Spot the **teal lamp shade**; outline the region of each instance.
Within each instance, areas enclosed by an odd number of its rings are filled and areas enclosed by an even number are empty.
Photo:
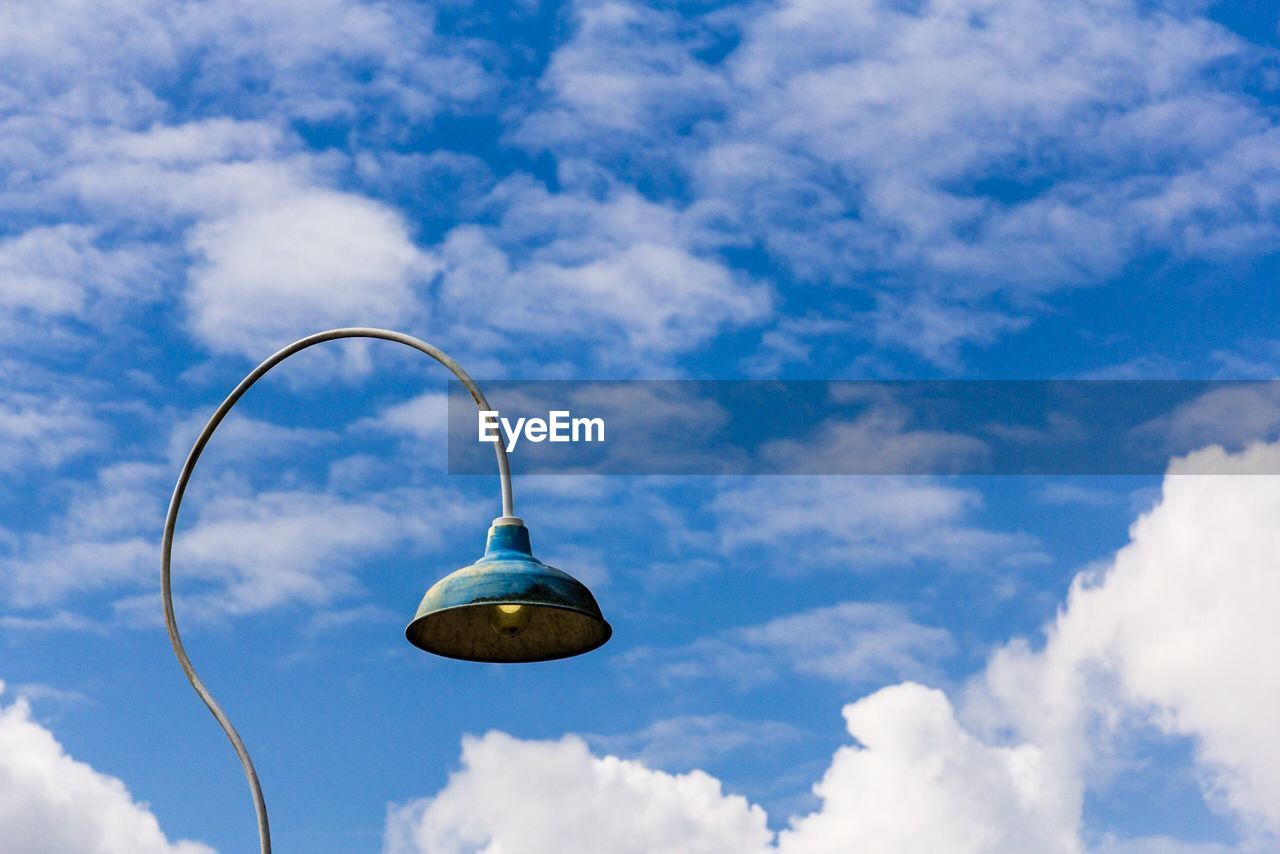
[[[418,648],[446,657],[472,661],[512,663],[560,659],[595,650],[610,638],[612,630],[588,588],[570,575],[540,562],[532,555],[527,527],[512,517],[504,517],[489,529],[485,554],[475,564],[456,571],[437,582],[426,593],[405,635]]]

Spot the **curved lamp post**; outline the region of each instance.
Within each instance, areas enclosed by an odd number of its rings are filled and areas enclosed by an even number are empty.
[[[502,498],[502,514],[490,526],[484,555],[473,564],[443,578],[428,589],[405,633],[409,642],[423,650],[456,659],[487,662],[526,662],[559,659],[591,651],[608,641],[611,631],[590,591],[572,576],[538,561],[531,552],[528,530],[514,513],[509,464],[501,441],[496,448]],[[163,537],[161,590],[168,636],[184,674],[230,740],[248,780],[255,806],[262,854],[271,854],[269,823],[260,783],[248,751],[229,719],[198,676],[186,652],[177,627],[171,592],[171,551],[180,504],[199,457],[219,424],[248,389],[273,367],[293,354],[325,341],[348,338],[376,338],[405,344],[440,362],[461,381],[482,411],[490,408],[482,393],[463,369],[443,352],[423,341],[398,332],[374,328],[355,327],[330,330],[307,336],[274,353],[240,382],[209,419],[183,465],[168,508]]]

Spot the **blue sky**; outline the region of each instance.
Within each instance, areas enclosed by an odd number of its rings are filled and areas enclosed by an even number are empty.
[[[203,419],[253,364],[292,339],[329,326],[387,325],[436,343],[480,379],[780,378],[803,379],[1274,378],[1280,219],[1280,16],[1267,3],[982,0],[628,4],[58,1],[7,8],[0,33],[0,849],[29,852],[250,850],[255,843],[247,792],[231,751],[173,662],[159,618],[158,545],[167,494]],[[405,644],[401,631],[427,584],[476,558],[497,505],[494,479],[444,475],[444,370],[401,347],[339,343],[298,355],[252,392],[210,445],[182,511],[174,581],[190,653],[254,752],[281,851],[530,852],[1268,851],[1280,835],[1280,687],[1266,652],[1277,643],[1276,478],[1229,474],[1274,468],[1280,444],[1194,452],[1161,478],[522,477],[514,486],[537,555],[590,583],[616,631],[608,647],[581,659],[515,669],[432,659]]]

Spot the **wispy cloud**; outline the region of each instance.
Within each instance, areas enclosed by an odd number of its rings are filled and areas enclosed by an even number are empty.
[[[284,488],[250,494],[245,483],[214,466],[207,496],[193,495],[184,510],[174,549],[176,595],[189,619],[220,620],[300,603],[328,606],[360,591],[356,573],[368,560],[393,548],[431,549],[439,546],[444,530],[483,515],[476,503],[453,491],[410,487],[346,490],[338,487]],[[153,624],[159,619],[158,601],[153,591],[158,563],[157,520],[162,519],[173,474],[168,465],[135,463],[114,465],[101,471],[96,482],[82,487],[48,531],[29,533],[19,539],[0,584],[0,597],[11,610],[9,628],[34,628],[48,623],[76,628],[86,625],[78,618],[63,618],[61,607],[90,593],[105,593],[114,606],[114,613],[96,615],[98,620]],[[437,508],[424,516],[421,507]]]
[[[97,316],[105,320],[115,314],[113,305],[155,295],[161,283],[161,268],[166,249],[141,243],[106,240],[100,230],[92,226],[65,223],[51,226],[39,226],[0,241],[0,279],[5,283],[0,292],[0,331],[12,337],[46,335],[56,320]]]
[[[793,725],[780,721],[761,721],[743,720],[721,713],[703,715],[687,715],[657,720],[635,732],[603,735],[589,733],[583,737],[594,750],[637,760],[649,767],[673,771],[687,771],[737,752],[766,750],[804,737],[804,732]]]
[[[73,397],[55,397],[3,390],[0,394],[0,472],[11,473],[18,470],[38,467],[48,471],[55,470],[63,463],[99,448],[107,442],[110,427],[91,412],[88,406]]]
[[[825,289],[836,304],[871,299],[871,337],[881,345],[911,349],[939,364],[954,368],[962,345],[984,345],[1023,327],[1043,308],[1043,298],[1062,288],[1104,283],[1153,246],[1189,257],[1266,251],[1277,231],[1275,122],[1252,99],[1223,85],[1218,69],[1252,67],[1262,59],[1257,48],[1191,12],[1147,11],[1126,3],[1085,3],[1043,10],[1015,2],[853,7],[834,0],[798,0],[734,13],[719,9],[694,19],[614,1],[576,3],[574,37],[556,52],[544,81],[549,97],[525,119],[521,137],[575,158],[588,154],[616,175],[628,176],[638,157],[664,186],[687,186],[678,196],[728,246],[757,243],[799,280]],[[593,109],[594,99],[625,91],[610,110]]]
[[[601,366],[644,375],[663,369],[672,356],[697,349],[722,331],[764,319],[772,309],[770,289],[704,251],[702,230],[676,207],[648,200],[633,190],[607,179],[593,182],[589,173],[580,183],[564,176],[571,189],[555,194],[525,178],[513,178],[496,189],[491,197],[498,224],[487,227],[463,225],[449,233],[440,248],[444,266],[439,305],[443,316],[471,328],[521,335],[527,350],[539,351],[538,337],[563,333],[589,344]],[[492,343],[507,350],[501,340]]]
[[[878,476],[851,478],[812,476],[774,477],[727,483],[712,502],[722,549],[731,554],[751,550],[757,560],[783,574],[808,573],[816,570],[859,571],[874,567],[906,566],[927,561],[960,568],[997,564],[1009,566],[1044,561],[1041,545],[1030,535],[985,529],[970,521],[982,502],[979,492],[921,478]],[[792,558],[799,543],[804,545],[805,560],[799,564]]]
[[[855,602],[846,602],[776,618],[758,625],[725,630],[678,647],[640,647],[621,654],[616,660],[629,674],[642,673],[669,685],[712,680],[727,683],[740,690],[758,687],[786,675],[798,675],[845,684],[866,684],[902,678],[936,678],[938,664],[953,653],[953,641],[947,631],[915,622],[902,609],[889,605]]]

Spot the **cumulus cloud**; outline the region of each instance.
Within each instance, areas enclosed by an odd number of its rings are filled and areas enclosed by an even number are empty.
[[[1280,674],[1257,656],[1276,644],[1275,604],[1280,600],[1280,577],[1275,564],[1280,538],[1275,519],[1280,510],[1280,479],[1251,473],[1277,463],[1280,445],[1256,444],[1235,455],[1210,447],[1172,463],[1158,504],[1131,527],[1131,541],[1106,565],[1077,577],[1063,611],[1049,627],[1043,650],[1015,640],[993,658],[973,702],[990,724],[1011,726],[1051,751],[1066,768],[1079,769],[1098,756],[1092,745],[1126,721],[1143,721],[1172,736],[1191,737],[1210,802],[1238,816],[1253,832],[1280,834],[1280,740],[1270,722],[1280,714]]]
[[[317,327],[353,324],[419,326],[432,314],[425,286],[443,270],[439,322],[474,331],[476,350],[509,350],[511,333],[566,333],[588,342],[603,359],[629,365],[694,349],[724,329],[759,320],[769,309],[768,292],[698,248],[668,208],[624,189],[601,198],[582,193],[506,192],[498,228],[459,227],[439,246],[443,261],[416,246],[405,219],[389,206],[341,188],[379,153],[316,153],[287,126],[291,120],[359,122],[362,139],[380,141],[394,122],[425,120],[444,108],[476,103],[493,89],[481,60],[487,48],[467,38],[440,39],[427,6],[327,0],[321,4],[203,6],[199,4],[108,5],[89,14],[47,14],[33,24],[25,58],[50,73],[11,93],[14,138],[49,137],[53,147],[9,149],[25,182],[10,196],[29,211],[34,229],[21,239],[33,243],[48,219],[83,218],[150,239],[147,250],[185,248],[190,264],[183,300],[190,334],[213,352],[256,357]],[[95,120],[49,125],[35,105],[97,97],[81,73],[92,58],[118,105]],[[197,115],[167,108],[179,72],[183,89],[213,106]],[[82,293],[47,289],[45,303],[81,314]],[[101,35],[135,22],[127,51]],[[157,295],[133,292],[135,303]],[[526,228],[545,219],[539,234]]]
[[[1104,281],[1149,248],[1210,257],[1270,245],[1276,233],[1275,121],[1217,71],[1253,68],[1259,58],[1250,45],[1189,9],[1163,10],[1112,0],[1035,10],[1012,0],[958,0],[915,7],[806,0],[689,15],[612,0],[574,3],[570,37],[552,51],[534,95],[505,115],[511,142],[552,152],[558,172],[544,190],[527,177],[509,178],[482,204],[492,179],[478,179],[454,208],[479,222],[455,227],[431,253],[415,247],[408,221],[390,207],[352,192],[354,182],[396,198],[385,174],[414,175],[452,161],[453,175],[488,170],[447,152],[403,152],[398,132],[447,110],[491,107],[493,45],[439,32],[430,6],[406,3],[142,3],[22,7],[5,23],[15,48],[5,59],[1,160],[16,177],[1,190],[25,260],[18,294],[25,305],[39,280],[41,309],[94,317],[83,281],[154,278],[154,266],[191,256],[188,331],[214,352],[253,356],[314,326],[345,322],[441,323],[468,329],[477,352],[554,333],[586,342],[603,367],[625,369],[694,352],[726,331],[766,324],[781,301],[751,275],[760,268],[787,272],[785,290],[833,304],[860,334],[955,368],[962,344],[986,344],[1025,325],[1052,290]],[[798,354],[852,327],[799,329],[783,320],[765,343]],[[350,144],[318,151],[296,127],[339,125]],[[728,260],[740,248],[763,252],[761,265]],[[100,226],[129,244],[103,247]],[[437,307],[425,289],[443,271]],[[144,286],[132,299],[161,298]]]
[[[520,854],[610,852],[778,852],[792,854],[854,850],[888,854],[946,851],[958,854],[1024,854],[1028,851],[1069,854],[1080,850],[1074,836],[1079,804],[1069,793],[1058,792],[1040,772],[1041,755],[1034,746],[995,747],[982,743],[959,724],[943,693],[905,682],[845,707],[848,731],[858,744],[840,748],[815,792],[823,802],[816,812],[795,819],[774,843],[762,810],[739,796],[724,794],[719,782],[700,771],[675,776],[612,756],[596,757],[573,735],[554,742],[523,741],[498,732],[464,740],[461,768],[437,796],[391,809],[383,851],[392,854],[498,851]]]
[[[1053,777],[1042,772],[1044,760],[1039,749],[1029,743],[1010,747],[991,746],[977,739],[958,722],[946,695],[911,682],[882,690],[843,709],[849,732],[861,746],[840,748],[814,792],[824,801],[818,812],[792,820],[790,829],[781,834],[778,849],[787,854],[856,851],[872,854],[903,854],[947,851],[962,854],[1021,854],[1033,851],[1048,854],[1072,854],[1081,850],[1075,834],[1079,811],[1078,793],[1055,785]]]
[[[104,305],[138,306],[166,297],[161,287],[181,276],[180,260],[194,261],[186,300],[190,332],[216,352],[256,355],[322,325],[419,323],[425,315],[413,286],[432,274],[398,213],[366,197],[338,190],[337,156],[313,155],[287,127],[290,119],[351,121],[364,110],[386,122],[422,119],[480,97],[492,87],[475,42],[436,37],[432,15],[421,5],[327,0],[317,4],[124,3],[25,7],[3,25],[14,29],[5,65],[15,83],[0,96],[6,140],[0,158],[17,178],[1,191],[18,235],[0,246],[0,272],[14,283],[0,302],[0,323],[16,308],[105,325]],[[171,102],[178,88],[207,107],[194,113]],[[364,132],[379,137],[375,122]]]
[[[550,742],[524,741],[493,731],[480,738],[469,737],[463,742],[462,767],[437,796],[393,808],[388,815],[384,854],[460,854],[477,851],[541,854],[603,851],[640,854],[748,854],[766,851],[771,837],[763,811],[739,796],[725,795],[719,782],[701,771],[675,775],[649,769],[634,761],[592,755],[584,741],[573,736]]]
[[[1280,575],[1276,571],[1280,478],[1251,475],[1276,463],[1280,445],[1256,444],[1236,454],[1212,447],[1176,460],[1170,466],[1159,503],[1131,527],[1131,542],[1106,561],[1078,576],[1041,649],[1020,638],[999,649],[966,690],[961,714],[941,692],[908,682],[882,689],[843,709],[852,744],[839,749],[814,790],[821,805],[810,814],[793,817],[774,843],[753,836],[750,846],[701,817],[736,808],[737,801],[706,785],[716,809],[701,807],[691,838],[712,834],[743,851],[816,852],[1082,852],[1091,838],[1097,852],[1273,850],[1280,828],[1280,745],[1272,722],[1280,713],[1280,678],[1261,652],[1276,646],[1275,604],[1280,600]],[[464,747],[464,767],[437,797],[393,811],[387,834],[403,851],[431,851],[439,839],[481,850],[536,854],[552,842],[575,852],[572,813],[562,813],[562,798],[624,760],[592,757],[573,737],[557,742],[524,742],[490,734],[509,757],[536,753],[550,767],[575,767],[576,782],[543,776],[539,764],[516,765],[521,787],[517,794],[508,763],[471,761]],[[1125,750],[1122,735],[1138,724],[1191,742],[1208,804],[1234,818],[1240,829],[1238,846],[1153,835],[1124,838],[1084,824],[1083,806],[1088,788],[1105,778],[1112,751]],[[814,634],[784,619],[736,638],[766,645],[776,640],[799,661],[818,665],[825,657],[804,644]],[[596,801],[602,815],[648,815],[665,828],[667,802],[631,791],[615,806]],[[520,809],[511,812],[491,806],[494,791],[508,792]],[[633,765],[637,777],[667,785],[671,777]],[[837,657],[825,659],[836,672],[858,667]],[[751,670],[768,656],[736,663]]]
[[[34,854],[213,854],[213,849],[192,841],[169,842],[148,806],[136,802],[120,780],[100,772],[68,755],[52,733],[34,720],[27,700],[20,698],[8,704],[0,703],[0,837],[6,850]]]

